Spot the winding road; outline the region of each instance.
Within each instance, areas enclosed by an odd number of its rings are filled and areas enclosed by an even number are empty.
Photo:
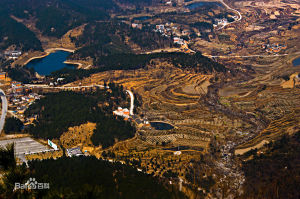
[[[231,58],[229,57],[236,58],[244,58],[259,57],[277,57],[286,56],[289,54],[275,54],[271,55],[222,55],[218,56],[208,55],[204,55],[211,58]]]
[[[233,22],[235,22],[239,21],[243,18],[242,17],[241,13],[237,10],[234,9],[230,7],[222,0],[219,1],[227,8],[227,9],[232,10],[238,13],[239,17],[240,18]]]
[[[130,111],[130,115],[133,115],[134,105],[134,97],[133,93],[129,90],[126,90],[126,93],[127,91],[130,96],[131,100]]]
[[[221,4],[222,3],[227,9],[235,11],[237,14],[238,12],[239,18],[238,19],[233,21],[234,22],[227,23],[225,24],[220,28],[218,30],[222,29],[226,26],[233,23],[240,21],[242,18],[242,17],[241,13],[237,10],[230,7],[222,0],[219,0]]]
[[[2,111],[0,121],[0,135],[4,127],[6,115],[7,114],[8,106],[7,99],[3,90],[1,88],[0,90],[0,94],[2,102]]]
[[[55,86],[57,87],[47,85],[45,84],[26,84],[23,86],[31,88],[45,88],[49,89],[47,88],[54,89],[73,89],[88,88],[97,87],[104,88],[104,86],[103,85],[99,85],[95,84],[96,85],[82,86]]]

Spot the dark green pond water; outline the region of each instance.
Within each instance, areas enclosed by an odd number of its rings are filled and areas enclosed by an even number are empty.
[[[222,7],[223,5],[221,3],[217,2],[194,2],[196,3],[192,3],[186,6],[185,7],[191,10],[192,10],[196,9],[200,7],[211,6],[217,6]]]
[[[142,17],[136,17],[132,19],[134,20],[142,21],[152,18],[149,16],[140,16]]]
[[[155,128],[157,130],[169,130],[174,128],[175,127],[167,123],[161,122],[150,122],[151,127]]]

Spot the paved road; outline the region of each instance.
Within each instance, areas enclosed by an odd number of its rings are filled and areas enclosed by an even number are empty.
[[[286,56],[289,54],[275,54],[273,55],[244,55],[246,56],[240,55],[222,55],[218,56],[206,55],[205,56],[212,58],[227,58],[231,57],[236,58],[244,58],[259,57],[277,57]]]
[[[1,88],[0,90],[0,94],[2,102],[2,111],[0,121],[0,135],[4,127],[6,115],[7,114],[8,106],[7,99],[3,90]]]
[[[239,18],[238,19],[233,21],[234,22],[227,23],[225,24],[220,28],[218,30],[222,29],[226,26],[233,23],[240,21],[242,18],[242,16],[240,12],[239,11],[232,8],[227,5],[223,0],[219,0],[227,9],[235,11],[237,14],[238,12]]]
[[[244,58],[259,57],[280,57],[290,55],[288,54],[284,53],[286,54],[279,54],[263,55],[222,55],[216,56],[205,54],[202,55],[210,58],[230,58],[228,57],[237,58]],[[291,53],[294,54],[300,54],[300,50],[299,52]]]
[[[84,86],[79,86],[69,87],[65,86],[55,87],[44,84],[26,84],[23,86],[34,88],[43,88],[58,89],[73,89],[86,88],[99,87],[104,88],[104,86],[102,85],[96,85],[98,84],[94,85]]]
[[[220,0],[220,1],[227,9],[232,10],[238,13],[239,17],[240,18],[234,21],[235,22],[239,21],[243,18],[242,17],[241,13],[237,10],[230,7],[222,0]]]
[[[129,90],[126,90],[126,92],[128,92],[130,96],[131,100],[130,111],[130,115],[133,115],[134,105],[134,97],[133,93]]]
[[[44,152],[54,151],[54,149],[49,148],[49,146],[44,145],[40,143],[29,137],[22,137],[24,138],[8,139],[4,140],[0,140],[0,147],[4,148],[5,147],[9,144],[15,143],[15,155],[23,162],[27,163],[27,161],[25,157],[25,155],[30,154],[34,154]]]

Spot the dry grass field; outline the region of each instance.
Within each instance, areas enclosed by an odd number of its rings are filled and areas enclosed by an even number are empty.
[[[93,146],[93,145],[90,139],[96,127],[96,124],[94,123],[89,123],[88,121],[88,123],[80,125],[81,126],[71,127],[69,128],[67,132],[63,133],[60,138],[60,142],[64,148],[71,148],[79,146],[84,147],[89,147]]]

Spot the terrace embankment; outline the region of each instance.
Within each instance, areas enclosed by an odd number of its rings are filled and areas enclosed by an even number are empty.
[[[139,138],[145,141],[153,144],[162,143],[170,143],[188,146],[197,146],[202,147],[207,150],[211,137],[219,136],[224,138],[224,133],[233,132],[243,126],[250,126],[237,117],[232,119],[223,113],[213,112],[203,102],[204,97],[207,93],[214,75],[205,75],[182,70],[173,66],[166,62],[150,65],[146,69],[142,69],[131,71],[112,71],[95,74],[90,77],[77,82],[72,82],[69,86],[75,85],[79,83],[86,85],[93,83],[97,83],[101,84],[105,81],[108,82],[112,81],[116,83],[121,84],[126,88],[131,90],[142,98],[142,106],[138,108],[138,112],[151,121],[158,121],[167,122],[176,127],[174,129],[166,130],[158,130],[143,128],[139,129]]]
[[[126,88],[132,90],[142,98],[142,106],[138,108],[138,112],[146,117],[151,121],[156,120],[165,121],[175,126],[175,128],[170,130],[161,130],[159,131],[140,128],[139,133],[141,139],[152,144],[163,143],[170,143],[181,145],[202,147],[207,150],[212,137],[216,136],[222,140],[226,138],[234,140],[237,144],[241,144],[237,149],[255,146],[263,140],[272,140],[286,131],[294,128],[297,124],[297,120],[288,118],[295,118],[291,114],[298,114],[296,107],[300,106],[299,91],[298,87],[287,89],[280,86],[282,79],[277,69],[281,68],[288,60],[281,58],[268,58],[258,58],[257,64],[253,66],[256,72],[254,78],[238,78],[228,81],[213,83],[216,75],[204,75],[178,69],[167,63],[162,63],[154,65],[150,65],[146,68],[132,71],[112,71],[95,74],[88,78],[69,84],[70,86],[78,84],[87,85],[93,83],[113,82],[121,84]],[[285,125],[278,121],[285,116],[287,120],[294,120]],[[245,64],[252,62],[253,58],[243,58]],[[293,70],[289,69],[281,72],[294,73],[295,66]],[[277,130],[270,127],[277,123]],[[239,135],[238,131],[244,133]],[[268,130],[270,133],[263,133]]]
[[[244,138],[238,147],[236,147],[237,151],[241,152],[246,152],[250,150],[263,143],[269,142],[276,139],[286,133],[293,134],[299,129],[299,119],[300,96],[299,81],[296,77],[298,68],[293,66],[291,63],[292,58],[295,57],[293,53],[289,56],[284,57],[262,58],[241,58],[245,64],[251,64],[256,73],[252,79],[236,82],[238,83],[231,82],[220,87],[218,94],[220,97],[220,102],[225,106],[247,113],[249,119],[258,125],[263,124],[250,139]],[[242,133],[247,134],[251,132],[250,128]]]

